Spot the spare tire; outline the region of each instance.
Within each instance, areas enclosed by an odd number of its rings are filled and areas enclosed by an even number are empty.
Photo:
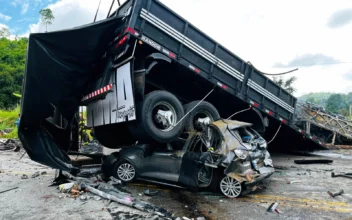
[[[172,94],[166,91],[158,90],[159,91],[154,91],[146,95],[143,102],[139,103],[136,110],[137,112],[137,122],[128,126],[132,134],[138,139],[139,143],[146,143],[156,141],[161,143],[165,143],[170,142],[178,138],[183,131],[184,127],[184,121],[181,121],[176,127],[175,125],[184,115],[184,111],[182,105],[178,99]]]
[[[195,106],[201,101],[194,101],[190,103],[185,105],[184,106],[184,110],[185,114],[192,110],[192,112],[188,114],[186,118],[185,119],[185,129],[187,132],[192,131],[201,131],[202,129],[198,124],[197,126],[198,119],[202,119],[209,118],[211,122],[220,119],[220,116],[216,108],[210,103],[206,101],[201,102],[196,108]]]

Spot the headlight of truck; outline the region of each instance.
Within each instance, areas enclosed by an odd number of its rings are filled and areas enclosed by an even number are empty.
[[[248,156],[248,152],[247,151],[239,150],[234,150],[234,152],[238,158],[242,159],[243,160],[247,158]]]

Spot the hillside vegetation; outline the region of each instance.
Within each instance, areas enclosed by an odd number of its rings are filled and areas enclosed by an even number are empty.
[[[14,123],[17,119],[20,112],[20,108],[18,105],[15,109],[11,110],[0,110],[0,131],[3,131],[8,128],[13,129],[12,132],[9,133],[1,137],[2,138],[16,138],[17,136],[17,129],[15,124]]]
[[[20,98],[13,93],[22,94],[22,85],[24,73],[25,65],[26,53],[28,42],[28,38],[22,38],[14,40],[10,40],[4,37],[0,37],[0,131],[4,131],[6,129],[13,129],[12,132],[1,137],[4,138],[17,138],[17,129],[14,123],[17,119],[20,112],[19,101],[20,103]]]
[[[28,38],[23,38],[16,40],[10,40],[4,37],[0,39],[0,109],[11,109],[15,108],[19,101],[18,97],[14,96],[13,93],[22,94],[22,84],[24,72],[26,53],[28,42]]]
[[[349,113],[349,109],[351,105],[352,107],[352,93],[345,94],[331,93],[327,93],[323,92],[321,93],[311,93],[304,95],[299,98],[299,100],[312,103],[320,106],[325,108],[329,111],[334,113],[341,114],[345,116],[350,116]]]

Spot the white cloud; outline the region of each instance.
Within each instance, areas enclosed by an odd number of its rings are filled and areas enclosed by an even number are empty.
[[[0,23],[0,30],[1,28],[5,28],[9,29],[10,33],[11,33],[9,37],[8,38],[8,39],[13,40],[17,39],[16,38],[16,35],[12,34],[14,33],[14,30],[9,28],[7,25]],[[21,36],[19,37],[23,37],[25,36]]]
[[[11,20],[12,17],[4,14],[0,13],[0,20],[8,21]]]
[[[245,60],[251,62],[259,69],[265,72],[282,72],[295,67],[272,67],[278,63],[287,64],[299,57],[304,57],[305,54],[319,54],[340,61],[352,61],[352,34],[351,27],[347,25],[337,29],[333,29],[328,26],[329,20],[335,12],[352,7],[352,1],[348,0],[333,1],[307,0],[286,1],[278,0],[269,0],[265,1],[259,0],[239,1],[219,0],[215,3],[211,0],[160,0],[174,11],[182,16],[208,35]],[[296,96],[309,92],[329,91],[334,92],[352,92],[352,82],[344,80],[343,75],[352,69],[352,64],[342,64],[340,65],[323,65],[311,67],[307,66],[300,67],[298,71],[287,76],[295,75],[299,78],[295,84],[297,91]],[[65,29],[93,22],[99,0],[61,0],[48,6],[53,11],[55,18],[54,24],[48,27],[49,31]],[[103,0],[98,16],[98,20],[104,19],[110,6],[111,0]],[[30,26],[30,32],[45,32],[45,26],[39,22]]]
[[[82,25],[93,22],[94,18],[100,0],[89,0],[91,1],[83,0],[62,0],[48,6],[52,11],[55,19],[52,25],[48,26],[48,31],[52,31],[70,28]],[[98,14],[97,20],[101,20],[106,18],[108,11],[110,7],[111,1],[102,0]],[[29,29],[31,33],[40,32],[45,32],[45,25],[40,22],[30,25]],[[115,3],[115,8],[117,7],[117,3]],[[119,1],[122,3],[123,1]]]
[[[7,25],[0,23],[0,28],[9,28]]]
[[[29,3],[24,3],[21,7],[21,13],[22,15],[26,14],[29,8]]]

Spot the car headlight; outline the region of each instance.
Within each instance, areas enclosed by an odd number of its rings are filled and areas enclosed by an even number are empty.
[[[248,156],[248,152],[241,150],[234,150],[234,152],[238,158],[242,159],[243,160],[247,158]]]

